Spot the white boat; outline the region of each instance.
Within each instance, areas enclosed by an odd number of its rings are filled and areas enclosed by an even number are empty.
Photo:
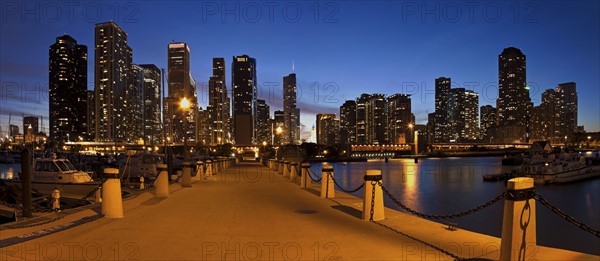
[[[576,153],[563,153],[557,154],[537,154],[530,158],[525,158],[522,167],[522,175],[534,178],[534,182],[537,184],[560,183],[570,182],[593,177],[600,176],[600,166],[593,165],[583,157]]]
[[[31,169],[31,186],[33,190],[43,194],[51,194],[54,189],[58,189],[61,193],[61,197],[80,199],[91,196],[90,194],[97,190],[102,183],[98,181],[94,181],[88,173],[76,170],[74,166],[66,159],[59,159],[53,156],[52,158],[41,158],[35,159]],[[14,184],[21,188],[21,180],[18,178],[5,182],[8,184]]]

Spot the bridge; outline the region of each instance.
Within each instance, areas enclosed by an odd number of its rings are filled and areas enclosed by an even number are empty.
[[[189,187],[179,182],[168,185],[168,196],[157,197],[154,188],[147,189],[122,202],[123,218],[111,218],[103,215],[100,203],[56,213],[40,213],[38,219],[47,221],[33,224],[26,221],[0,226],[0,260],[50,259],[55,260],[188,260],[250,259],[255,260],[320,260],[324,259],[363,260],[447,260],[463,258],[500,259],[500,238],[454,228],[451,224],[424,219],[416,215],[385,208],[385,219],[377,220],[371,211],[371,221],[363,219],[363,200],[342,192],[330,190],[336,182],[327,178],[329,173],[305,173],[303,177],[297,175],[301,165],[272,161],[263,161],[267,166],[251,161],[242,161],[228,168],[224,165],[213,165],[206,169],[206,180],[197,175]],[[554,260],[598,260],[598,256],[534,245],[528,247],[523,259]],[[328,195],[323,199],[323,187]],[[361,189],[371,192],[367,187]]]

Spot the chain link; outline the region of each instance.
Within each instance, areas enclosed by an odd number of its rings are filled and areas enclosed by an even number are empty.
[[[313,174],[314,175],[316,176],[317,175],[313,173],[311,169],[308,169],[308,173],[311,180],[316,183],[320,182],[322,179],[322,177],[318,178],[319,179],[313,178]]]
[[[346,193],[353,193],[358,191],[364,187],[364,183],[362,183],[356,188],[352,190],[348,190],[342,187],[335,179],[331,171],[326,171],[330,177],[334,182],[335,185],[342,191]]]
[[[375,181],[372,180],[371,182],[372,188],[371,209],[370,207],[370,217],[369,221],[373,221],[374,212],[374,208],[375,196],[376,186],[377,184],[381,185],[380,181],[379,183]]]
[[[380,183],[382,190],[393,202],[406,211],[414,215],[425,218],[432,219],[449,219],[461,217],[474,213],[492,205],[493,204],[505,198],[506,192],[503,192],[486,202],[478,206],[463,212],[445,215],[435,215],[425,214],[412,209],[405,205],[401,203],[395,198],[391,194],[384,186]]]
[[[558,208],[549,203],[548,201],[539,194],[534,192],[534,199],[536,200],[551,211],[567,221],[568,222],[574,225],[587,232],[592,234],[597,237],[600,237],[600,231],[592,229],[590,226],[583,223],[577,220],[573,217],[567,214]]]

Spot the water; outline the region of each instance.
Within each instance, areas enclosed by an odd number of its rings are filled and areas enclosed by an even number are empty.
[[[495,197],[506,189],[506,182],[483,182],[482,175],[501,172],[501,157],[482,157],[480,158],[465,158],[421,159],[417,165],[412,159],[368,162],[333,163],[336,181],[347,189],[354,189],[364,182],[363,177],[367,169],[378,169],[382,171],[384,186],[402,203],[415,210],[428,214],[450,214],[465,211],[481,204]],[[600,229],[600,179],[593,179],[569,184],[537,185],[535,190],[555,206],[596,230]],[[538,203],[536,207],[537,217],[537,239],[538,245],[553,247],[600,255],[600,239],[567,222]],[[457,223],[459,228],[499,237],[502,229],[503,201],[500,201],[491,206],[468,216],[451,220]],[[385,206],[400,210],[387,196]],[[310,166],[315,174],[320,175],[321,164]],[[353,194],[361,199],[364,192],[361,190]]]
[[[0,179],[10,179],[17,176],[17,173],[21,171],[20,163],[13,163],[9,164],[0,164]]]

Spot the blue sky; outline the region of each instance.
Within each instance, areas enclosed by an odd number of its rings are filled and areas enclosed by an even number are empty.
[[[58,36],[67,33],[89,48],[88,89],[93,89],[93,50],[94,24],[110,20],[117,22],[128,34],[129,44],[133,49],[133,63],[151,63],[166,69],[167,44],[173,40],[187,42],[191,49],[191,73],[198,83],[199,103],[205,107],[207,100],[206,83],[211,73],[211,58],[226,57],[229,89],[231,81],[229,68],[232,56],[246,54],[256,58],[260,98],[264,98],[271,107],[271,112],[282,107],[281,91],[282,77],[292,72],[292,63],[298,79],[298,98],[304,139],[314,122],[316,113],[337,113],[344,99],[354,99],[362,93],[412,93],[412,108],[418,123],[425,124],[434,107],[434,79],[441,76],[451,77],[453,86],[473,89],[480,94],[480,105],[494,104],[497,96],[498,55],[504,47],[515,46],[527,55],[527,79],[531,87],[531,99],[539,105],[541,91],[565,82],[576,81],[579,95],[579,123],[589,131],[600,131],[600,4],[596,1],[545,1],[541,2],[501,1],[474,2],[420,1],[353,1],[327,2],[307,1],[273,2],[220,1],[74,2],[1,1],[0,6],[0,81],[2,85],[0,96],[0,125],[5,133],[11,113],[12,123],[21,126],[21,114],[43,115],[47,131],[48,119],[48,48]]]

